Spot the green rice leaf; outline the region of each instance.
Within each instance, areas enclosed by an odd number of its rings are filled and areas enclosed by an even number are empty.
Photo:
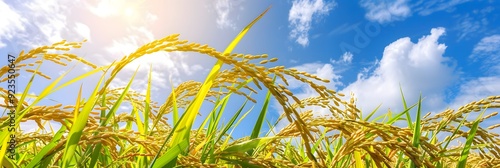
[[[477,130],[482,116],[486,110],[488,108],[485,108],[481,113],[473,124],[469,131],[466,141],[466,142],[460,156],[458,163],[457,168],[466,168],[467,159],[470,152],[471,147],[474,140],[474,138],[476,135]]]
[[[79,142],[83,132],[82,132],[85,127],[86,126],[89,115],[92,110],[97,102],[97,93],[105,75],[105,73],[104,73],[99,80],[97,85],[94,89],[94,90],[91,94],[88,101],[85,104],[81,112],[78,116],[77,119],[72,126],[68,135],[68,136],[65,149],[63,156],[63,167],[68,167],[76,151]]]
[[[420,95],[419,99],[417,112],[416,116],[416,120],[413,132],[413,138],[412,143],[413,147],[417,148],[420,146],[421,128],[421,109],[422,99]],[[416,166],[416,164],[412,159],[410,167],[413,168],[417,167]]]
[[[40,162],[49,152],[50,151],[54,149],[61,139],[63,134],[67,129],[63,124],[57,133],[56,133],[50,143],[43,147],[40,151],[29,163],[26,167],[28,168],[32,168],[36,166],[38,164],[40,164]]]
[[[400,83],[400,91],[403,105],[404,109],[408,109],[407,105],[402,89],[401,84]],[[413,126],[411,117],[409,113],[406,113],[406,118],[408,123],[408,127],[411,129],[413,129]]]
[[[281,137],[273,136],[271,137],[265,137],[248,140],[243,142],[232,145],[221,151],[221,154],[226,155],[230,155],[239,152],[247,151],[251,149],[255,148],[259,146],[262,146],[267,143],[274,140],[279,139],[285,138],[286,137]]]

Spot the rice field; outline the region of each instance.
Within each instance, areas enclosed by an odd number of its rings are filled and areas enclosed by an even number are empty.
[[[500,167],[500,139],[498,134],[492,132],[499,124],[482,127],[483,123],[499,113],[489,111],[500,108],[500,95],[493,95],[464,105],[457,109],[448,109],[441,112],[423,114],[421,101],[414,103],[407,103],[402,92],[403,111],[386,113],[381,116],[373,116],[378,111],[361,111],[356,107],[355,97],[349,97],[317,83],[330,82],[311,74],[282,66],[267,67],[266,63],[280,61],[265,54],[258,55],[233,53],[233,49],[249,30],[265,14],[267,10],[246,26],[224,51],[218,51],[209,46],[179,39],[179,34],[170,35],[144,45],[132,53],[106,66],[98,66],[71,52],[81,47],[85,42],[60,42],[19,53],[15,62],[16,70],[32,75],[28,85],[18,89],[20,93],[10,98],[8,88],[0,88],[3,101],[1,105],[5,111],[0,119],[1,164],[6,168],[23,167],[217,167],[352,167],[358,168],[371,167],[459,167]],[[151,71],[145,95],[129,88],[134,81],[135,73],[126,86],[115,88],[109,86],[119,72],[128,64],[145,55],[161,51],[168,52],[186,52],[199,53],[218,60],[204,81],[187,81],[173,87],[165,102],[153,102],[151,96]],[[51,106],[40,104],[48,96],[70,85],[76,85],[93,74],[101,76],[89,96],[83,98],[81,87],[78,95],[72,95],[74,104],[59,104]],[[66,77],[67,72],[53,79],[39,70],[40,66],[48,61],[64,67],[72,60],[90,66],[91,70],[74,78]],[[319,96],[299,100],[287,86],[290,78],[310,85]],[[279,120],[287,121],[288,125],[282,129],[275,131],[276,123],[267,123],[265,116],[270,112],[269,103],[277,101],[284,111]],[[259,117],[252,126],[252,133],[242,138],[232,137],[233,130],[243,127],[240,123],[248,113],[257,113]],[[7,114],[8,110],[16,110],[15,126],[32,120],[42,129],[34,132],[9,131],[11,123]],[[36,76],[45,78],[51,82],[33,98],[29,96]],[[229,99],[240,96],[246,99],[235,112],[225,110]],[[16,154],[12,160],[8,156],[9,139],[13,134],[16,138]],[[321,107],[330,111],[330,117],[318,117],[307,107]],[[9,81],[9,65],[0,68],[1,83]],[[199,115],[202,105],[208,103],[214,104],[207,117]],[[118,108],[126,103],[131,104],[134,108],[126,113],[118,113]],[[267,94],[264,100],[254,100],[252,93]],[[221,115],[231,113],[230,121],[221,121]],[[51,123],[63,125],[59,129],[53,129]],[[203,121],[200,127],[193,127],[195,121]],[[394,124],[402,121],[408,125],[403,127]],[[253,104],[255,108],[248,111],[243,109]],[[266,130],[262,129],[265,123],[272,129]],[[168,113],[173,118],[165,118]],[[222,65],[229,65],[226,70]]]

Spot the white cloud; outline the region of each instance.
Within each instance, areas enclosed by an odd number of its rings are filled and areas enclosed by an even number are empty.
[[[82,3],[78,1],[62,1],[28,0],[21,3],[17,3],[12,0],[12,4],[5,4],[2,0],[0,3],[0,8],[4,13],[0,18],[0,46],[5,39],[10,40],[8,44],[11,47],[23,49],[31,49],[38,46],[58,42],[64,39],[71,41],[79,41],[86,37],[89,41],[90,33],[89,24],[79,21],[74,20],[71,12],[78,9],[74,8],[82,5]],[[16,43],[12,45],[9,43]]]
[[[444,44],[439,44],[437,40],[441,36],[446,32],[443,28],[435,28],[431,30],[431,34],[423,37],[416,43],[411,42],[409,37],[402,38],[392,43],[385,48],[383,56],[380,62],[371,75],[360,76],[357,81],[348,85],[342,92],[347,93],[353,92],[358,100],[358,104],[362,111],[371,111],[380,104],[383,103],[379,112],[386,112],[388,108],[395,110],[402,110],[401,96],[399,90],[400,83],[408,103],[415,103],[420,93],[425,97],[425,102],[429,110],[442,107],[445,104],[444,93],[445,88],[451,84],[456,78],[455,70],[454,66],[448,64],[449,62],[448,58],[443,57],[446,47]]]
[[[351,64],[351,63],[353,59],[353,54],[350,52],[345,52],[340,58],[339,60],[330,60],[330,62],[332,62],[334,64],[341,64],[345,65],[347,64]]]
[[[99,0],[96,6],[89,6],[90,11],[97,16],[105,18],[106,17],[115,16],[121,14],[126,7],[126,1],[114,0]]]
[[[347,23],[341,24],[343,25],[335,26],[335,28],[327,34],[330,36],[333,35],[342,34],[346,33],[350,31],[356,27],[361,23],[359,22],[357,23],[351,24]]]
[[[320,81],[315,82],[315,83],[323,85],[330,89],[337,90],[338,87],[342,85],[340,81],[341,76],[336,73],[332,64],[326,63],[306,63],[301,65],[293,67],[299,71],[303,71],[311,74],[316,75],[321,78],[330,80],[330,83],[324,83]],[[293,78],[286,78],[289,84],[288,88],[292,90],[297,98],[302,99],[312,97],[319,96],[315,90],[308,85]],[[330,112],[328,109],[317,106],[311,107],[310,106],[299,110],[301,111],[312,110],[315,116],[322,116],[330,114]],[[277,126],[273,129],[277,130],[275,131],[280,130],[289,124],[288,120],[284,119],[277,124]],[[283,107],[275,100],[272,107],[279,111],[280,116],[283,112]],[[300,92],[295,91],[300,89]]]
[[[335,89],[342,84],[338,80],[342,77],[340,76],[335,74],[334,68],[332,64],[316,63],[306,63],[301,65],[293,67],[299,71],[303,71],[312,74],[317,75],[318,77],[330,80],[330,83],[323,83],[319,81],[316,83],[321,84],[322,84],[326,86],[331,89]],[[313,89],[308,86],[308,85],[293,78],[287,79],[289,84],[289,88],[292,89],[297,89],[299,88],[306,92],[311,91],[312,94],[313,90]],[[307,98],[305,97],[298,97],[301,98]]]
[[[403,20],[411,16],[413,12],[421,16],[426,16],[439,11],[453,12],[455,9],[455,7],[466,2],[470,2],[472,0],[421,0],[417,1],[401,0],[362,0],[359,5],[364,8],[367,12],[365,16],[369,21],[375,21],[381,23],[386,23],[396,21]]]
[[[218,28],[222,29],[227,28],[235,29],[236,28],[234,23],[233,22],[230,18],[230,14],[234,9],[235,3],[239,3],[237,1],[231,0],[217,0],[215,4],[216,14],[217,12],[217,17],[216,21]]]
[[[313,21],[314,17],[318,17],[322,15],[327,15],[328,13],[336,4],[335,2],[325,2],[322,0],[294,0],[291,8],[289,12],[289,19],[288,17],[289,24],[292,29],[290,33],[290,37],[298,43],[304,47],[309,44],[309,31],[311,28],[311,22]]]
[[[408,0],[395,0],[397,1],[389,0],[362,0],[360,3],[361,7],[365,8],[367,12],[365,16],[368,20],[377,22],[381,23],[385,23],[399,20],[403,20],[411,15],[411,10],[408,4]]]
[[[76,22],[75,24],[74,31],[78,34],[83,38],[90,42],[91,41],[90,30],[88,26],[82,23]]]
[[[473,17],[472,17],[468,14],[467,14],[459,18],[458,19],[456,29],[460,31],[458,40],[461,40],[475,33],[477,33],[483,31],[485,30],[480,30],[489,24],[487,22],[483,22]]]
[[[458,93],[459,93],[457,97],[456,96],[451,104],[450,102],[450,108],[452,108],[456,109],[459,107],[471,102],[471,101],[475,101],[486,98],[488,96],[496,95],[500,95],[500,76],[493,76],[489,77],[480,77],[476,79],[466,82],[461,85],[459,90]]]
[[[471,58],[475,61],[481,60],[483,65],[482,69],[483,68],[490,72],[497,74],[500,74],[500,41],[500,36],[498,33],[497,35],[493,35],[491,36],[485,37],[477,44],[476,44],[470,57]]]
[[[124,67],[122,71],[117,77],[118,79],[116,83],[113,83],[112,87],[122,86],[126,85],[132,73],[140,66],[137,76],[133,83],[138,83],[136,90],[144,91],[146,89],[150,65],[153,65],[152,77],[153,85],[152,90],[166,89],[170,88],[170,79],[175,84],[180,83],[183,74],[190,76],[203,69],[202,65],[194,65],[190,66],[185,60],[187,56],[183,53],[179,52],[165,53],[167,52],[158,52],[147,55],[145,55],[135,60]],[[130,54],[143,45],[154,40],[153,33],[144,27],[132,27],[126,30],[135,35],[130,35],[117,40],[113,40],[112,45],[106,48],[106,51],[112,55],[121,56]],[[113,60],[108,60],[103,64],[108,64]]]
[[[320,81],[315,82],[315,83],[323,85],[330,89],[337,90],[336,89],[343,84],[339,81],[341,77],[340,75],[337,75],[332,64],[316,63],[307,63],[298,66],[292,67],[299,71],[303,71],[311,74],[316,75],[321,78],[330,80],[330,83],[324,83]],[[295,78],[286,78],[289,84],[288,88],[292,90],[300,90],[300,92],[294,92],[296,97],[300,99],[308,98],[315,96],[319,96],[314,89],[307,84],[294,79]],[[311,108],[304,109],[306,110],[314,110],[315,114],[323,115],[329,112],[327,109],[323,109],[319,107],[315,107]],[[275,102],[274,106],[278,109],[282,110],[281,106],[276,102]]]
[[[419,13],[419,15],[426,16],[432,14],[432,13],[445,10],[450,11],[454,10],[454,7],[457,5],[467,2],[472,1],[470,0],[430,0],[432,1],[426,0],[422,0],[416,3],[417,5],[418,3],[418,7],[416,7],[415,11]]]
[[[129,0],[125,1],[119,0],[98,0],[94,3],[90,3],[87,1],[83,2],[90,12],[99,17],[104,18],[116,18],[120,19],[124,22],[133,24],[142,22],[143,20],[150,22],[156,20],[156,16],[148,12],[144,12],[145,3],[141,0]]]
[[[491,35],[493,36],[489,36],[482,39],[481,40],[475,47],[473,51],[475,54],[479,54],[483,55],[490,54],[498,55],[500,51],[500,35]]]
[[[46,41],[50,43],[54,43],[60,41],[64,39],[62,35],[63,31],[67,31],[69,29],[65,26],[69,24],[67,24],[67,18],[66,14],[68,10],[68,6],[65,4],[59,3],[56,1],[35,0],[25,4],[27,8],[31,11],[30,14],[34,19],[30,21],[34,21],[33,25],[38,27],[38,28],[43,35],[44,33]]]
[[[12,39],[16,33],[20,32],[25,30],[24,23],[22,23],[27,21],[18,13],[17,13],[15,9],[13,9],[2,0],[0,0],[0,11],[2,11],[2,13],[0,16],[0,48],[4,47],[7,45],[1,41]]]

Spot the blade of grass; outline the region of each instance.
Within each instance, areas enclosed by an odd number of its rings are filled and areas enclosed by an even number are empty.
[[[94,107],[97,102],[97,93],[101,84],[106,73],[104,73],[99,80],[98,83],[91,94],[88,101],[85,104],[81,112],[78,116],[77,120],[72,126],[68,135],[68,136],[63,157],[63,167],[68,167],[71,160],[75,153],[76,148],[77,146],[86,124],[90,113]]]
[[[220,141],[222,138],[231,127],[235,126],[237,125],[233,125],[236,121],[236,120],[239,116],[246,105],[248,101],[248,98],[236,112],[225,126],[220,132],[218,137],[216,138],[216,142]]]
[[[18,166],[10,159],[6,157],[8,156],[4,156],[2,160],[2,164],[0,164],[6,168],[17,168],[20,166]]]
[[[224,99],[222,102],[222,104],[219,109],[217,113],[212,112],[211,116],[212,116],[210,121],[208,130],[207,131],[207,137],[205,138],[205,142],[209,142],[202,145],[204,146],[202,151],[201,162],[204,163],[208,156],[213,154],[213,149],[215,145],[214,142],[214,140],[217,128],[219,124],[220,119],[229,99]]]
[[[274,140],[278,139],[287,138],[285,137],[271,136],[273,137],[263,137],[249,140],[232,145],[221,151],[221,154],[226,156],[229,155],[239,152],[247,151],[258,146],[262,146],[267,143]]]
[[[216,110],[216,109],[220,107],[222,102],[229,98],[232,95],[233,91],[229,91],[224,97],[225,98],[220,99],[220,97],[217,97],[215,104],[216,104],[212,110],[209,114],[209,115],[213,114]],[[252,81],[253,81],[253,78],[250,78],[248,79],[237,86],[236,89],[238,90],[245,86]],[[198,133],[202,133],[201,132],[205,126],[208,122],[210,118],[211,117],[207,117],[202,123],[199,128],[198,131]],[[218,90],[221,91],[223,90]]]
[[[139,68],[140,67],[138,67],[132,76],[130,80],[125,88],[121,94],[115,102],[112,107],[108,112],[107,115],[105,110],[101,110],[101,118],[103,118],[100,125],[102,126],[106,126],[110,120],[110,118],[114,116],[115,115],[117,110],[122,103],[125,96],[128,92],[133,80],[134,80]],[[102,145],[103,144],[99,143],[93,148],[91,156],[90,167],[94,167],[97,162],[99,156],[101,152]],[[106,104],[105,100],[106,94],[103,94],[102,97],[101,106],[105,108]],[[80,94],[79,94],[78,99],[76,99],[79,100]],[[78,100],[76,104],[80,103]],[[93,134],[97,136],[97,133]],[[76,111],[75,109],[75,114],[77,114]],[[80,91],[81,93],[81,89],[80,87]]]
[[[268,108],[270,100],[271,93],[272,92],[268,91],[264,100],[264,103],[258,118],[256,121],[256,122],[251,134],[250,139],[254,139],[258,137],[266,115],[267,113]],[[276,76],[273,79],[273,83],[275,82]]]
[[[412,143],[413,147],[418,148],[419,148],[420,144],[421,130],[421,109],[422,99],[420,94],[418,105],[416,117],[416,120],[413,133],[413,138]],[[416,168],[416,163],[412,160],[410,163],[410,167],[412,168]]]
[[[146,91],[145,107],[143,118],[144,118],[144,131],[143,135],[147,135],[149,130],[149,117],[151,110],[151,84],[152,70],[152,66],[151,64],[148,78],[148,82]]]
[[[355,150],[354,153],[355,163],[355,167],[357,168],[361,168],[365,167],[363,165],[363,161],[361,157],[361,153],[359,151]]]
[[[223,62],[219,59],[210,72],[205,81],[202,85],[194,100],[193,101],[191,106],[189,106],[185,113],[187,114],[187,117],[183,120],[180,121],[178,130],[175,130],[172,138],[171,145],[172,146],[179,143],[183,141],[187,141],[189,138],[189,132],[198,112],[201,107],[202,103],[204,100],[213,83],[223,64]],[[230,44],[222,54],[228,54],[232,52],[232,51],[243,37],[248,31],[269,9],[268,8],[243,29]],[[163,167],[165,165],[158,165],[159,167]]]
[[[18,103],[14,112],[19,114],[20,115],[16,116],[14,126],[17,126],[13,129],[17,129],[19,126],[20,121],[24,115],[27,109],[29,109],[30,108],[25,108],[24,110],[20,112],[20,110],[26,97],[27,96],[33,82],[36,73],[39,69],[41,65],[40,63],[35,71],[32,75],[23,93],[18,101]],[[6,159],[9,161],[7,164],[11,163],[11,161],[5,157],[5,154],[8,146],[10,146],[11,145],[7,145],[7,138],[8,138],[14,135],[12,131],[2,130],[2,133],[0,137],[0,144],[2,144],[2,146],[0,150],[0,158],[4,158],[0,160],[0,165],[1,165],[5,164],[2,162]],[[0,128],[4,128],[4,124],[8,125],[12,123],[7,123],[11,121],[9,120],[5,120]],[[55,85],[56,83],[55,81],[49,85],[49,87]],[[38,100],[37,98],[35,101]]]
[[[155,168],[164,167],[169,163],[176,158],[178,154],[185,150],[184,148],[188,149],[186,148],[188,147],[183,144],[179,144],[174,147],[167,150],[167,152],[160,156],[161,152],[165,146],[166,146],[168,141],[172,136],[174,132],[175,131],[171,131],[158,151],[158,152],[152,160],[149,166],[151,168]],[[186,117],[186,113],[185,113],[180,117],[178,122],[173,125],[175,126],[171,129],[176,130],[181,120],[185,117]],[[177,148],[178,149],[173,149],[173,148]],[[187,142],[189,141],[185,141],[183,142]],[[171,156],[175,155],[175,157]]]
[[[144,124],[143,132],[141,132],[142,135],[146,135],[141,137],[141,139],[145,140],[147,138],[144,136],[148,135],[149,127],[149,116],[151,112],[151,86],[152,68],[153,70],[152,65],[150,65],[150,69],[148,77],[148,81],[147,85],[145,101],[143,102],[145,103],[144,108],[145,108],[143,112]],[[148,159],[148,157],[146,156],[139,156],[137,161],[137,165],[139,166],[143,165],[147,165]],[[140,148],[139,153],[142,154],[146,153],[146,151],[145,147],[141,145],[141,146],[138,147]]]
[[[241,118],[236,122],[235,126],[239,125],[244,118],[253,110],[254,106],[252,106],[247,112],[243,114]],[[229,143],[230,138],[226,138],[224,142],[221,144],[220,149],[221,150],[225,149],[226,148],[228,143]],[[232,135],[232,134],[236,128],[234,126],[233,128],[229,134],[228,133],[228,137],[231,137]]]
[[[378,110],[382,104],[380,104],[371,112],[370,113],[364,120],[364,121],[368,121],[375,113],[377,110],[378,112]]]
[[[179,116],[178,111],[177,102],[175,90],[173,85],[171,82],[172,88],[172,94],[173,98],[172,96],[173,106],[173,123],[177,123],[179,117],[177,116]]]
[[[400,91],[402,99],[404,109],[407,109],[408,108],[407,105],[402,89],[401,84],[400,85]],[[413,129],[412,121],[411,117],[409,113],[406,113],[407,123],[408,121],[408,127],[411,129]]]
[[[270,100],[271,93],[268,89],[268,91],[264,100],[264,103],[258,118],[255,123],[255,125],[250,136],[250,139],[254,139],[258,137],[266,115],[267,113],[268,108]],[[249,156],[250,155],[253,155],[254,150],[252,149],[248,151]],[[276,76],[274,76],[272,84],[273,83],[274,83],[276,79]]]
[[[468,156],[470,152],[471,146],[477,131],[480,120],[485,111],[486,111],[487,107],[481,112],[481,113],[475,121],[470,129],[462,152],[461,152],[457,167],[458,168],[465,168],[466,166]]]
[[[40,164],[40,162],[49,152],[50,151],[54,149],[61,139],[63,135],[67,129],[63,124],[57,133],[56,133],[50,143],[43,147],[39,152],[29,163],[26,167],[27,168],[32,168],[36,166],[38,164]]]

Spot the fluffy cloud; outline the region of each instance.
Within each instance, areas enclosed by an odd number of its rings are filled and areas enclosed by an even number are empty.
[[[402,38],[392,43],[385,48],[382,58],[371,75],[367,76],[361,76],[358,80],[344,88],[341,92],[348,93],[353,92],[357,98],[359,107],[364,111],[371,111],[380,104],[383,104],[379,112],[383,112],[390,108],[394,110],[398,110],[402,109],[401,96],[399,90],[399,86],[401,85],[408,103],[412,103],[416,102],[420,93],[425,97],[425,103],[429,109],[434,109],[442,107],[445,104],[444,93],[445,88],[451,84],[456,78],[455,69],[453,65],[449,65],[449,58],[443,57],[446,47],[444,44],[439,44],[437,40],[445,33],[445,28],[435,28],[431,30],[431,34],[420,38],[417,43],[413,43],[408,37]]]
[[[288,21],[289,21],[289,25],[292,29],[290,33],[290,37],[298,43],[304,47],[309,44],[309,31],[312,27],[311,24],[312,20],[318,17],[323,15],[327,15],[328,13],[336,4],[335,2],[325,2],[322,0],[294,0],[291,8],[289,12],[289,16]]]
[[[406,18],[411,15],[411,11],[409,6],[407,0],[395,0],[397,1],[390,0],[362,0],[360,3],[361,7],[366,8],[364,9],[368,11],[367,12],[365,16],[368,20],[375,21],[381,23],[385,23],[394,21],[398,20],[402,20]]]

